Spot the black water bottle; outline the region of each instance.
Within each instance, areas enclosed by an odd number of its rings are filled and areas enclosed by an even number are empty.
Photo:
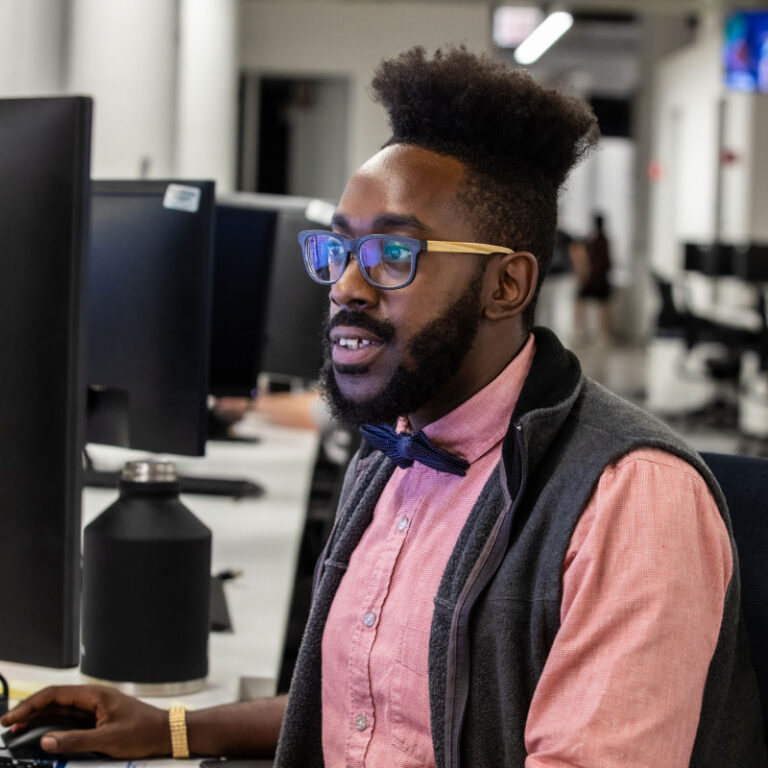
[[[174,465],[169,462],[140,461],[127,463],[122,473],[119,498],[85,528],[83,543],[83,585],[81,673],[95,680],[119,685],[135,695],[175,695],[200,689],[204,684],[208,669],[211,532],[181,501]]]

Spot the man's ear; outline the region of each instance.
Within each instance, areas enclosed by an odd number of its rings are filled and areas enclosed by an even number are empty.
[[[491,320],[500,320],[520,314],[531,302],[535,294],[538,278],[538,262],[530,252],[518,251],[510,254],[504,254],[489,266],[490,279],[492,280],[492,294],[484,309],[484,316]]]

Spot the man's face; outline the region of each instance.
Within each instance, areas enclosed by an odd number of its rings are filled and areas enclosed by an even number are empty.
[[[474,390],[471,350],[480,320],[484,257],[421,252],[414,281],[404,288],[390,291],[376,289],[364,280],[354,258],[330,291],[329,358],[323,374],[323,387],[336,416],[353,422],[390,420],[398,415],[411,414],[428,404],[439,411],[440,399],[447,390],[455,400],[457,388],[467,390],[467,398]],[[353,239],[368,234],[391,234],[427,240],[475,241],[475,230],[456,197],[466,169],[461,162],[414,146],[398,145],[382,150],[353,175],[341,198],[334,221],[334,230]]]

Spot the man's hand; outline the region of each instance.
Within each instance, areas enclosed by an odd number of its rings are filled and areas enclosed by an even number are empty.
[[[95,720],[95,726],[89,729],[52,732],[42,737],[41,746],[52,754],[94,751],[116,758],[136,758],[171,755],[170,733],[167,712],[104,686],[58,686],[47,688],[27,698],[0,719],[2,726],[29,724],[64,715],[91,715]]]

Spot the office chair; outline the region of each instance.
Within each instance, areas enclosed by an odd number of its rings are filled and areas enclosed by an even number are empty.
[[[715,476],[727,500],[738,550],[742,594],[741,601],[753,665],[755,669],[761,701],[765,736],[768,743],[768,459],[709,453],[702,453],[702,457]]]

